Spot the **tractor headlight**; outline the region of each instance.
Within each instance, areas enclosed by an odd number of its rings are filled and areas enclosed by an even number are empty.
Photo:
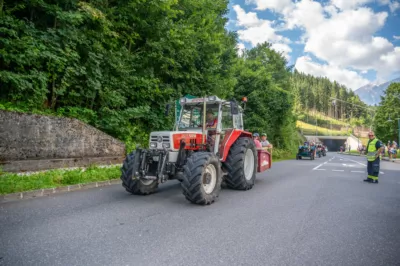
[[[170,143],[164,143],[162,144],[163,148],[167,148],[166,149],[170,148]]]
[[[150,144],[150,148],[157,148],[157,143],[155,142],[151,142]]]

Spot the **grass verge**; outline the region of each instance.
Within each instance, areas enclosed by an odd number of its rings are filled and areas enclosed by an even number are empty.
[[[342,154],[347,154],[356,155],[360,155],[360,152],[356,150],[351,150],[350,152],[348,151],[343,152]]]
[[[288,150],[273,149],[272,154],[272,164],[276,162],[293,159],[297,158],[296,157],[296,152]]]
[[[116,179],[120,177],[120,166],[114,166],[106,168],[101,168],[97,166],[91,166],[85,169],[81,168],[72,170],[52,170],[36,173],[29,175],[23,175],[15,173],[0,172],[0,195],[5,194],[27,191],[31,190],[53,188],[71,185]]]
[[[120,166],[115,166],[103,168],[94,165],[84,169],[85,168],[80,168],[72,170],[58,169],[29,174],[22,174],[3,172],[0,171],[0,195],[12,193],[23,192],[32,190],[53,188],[86,183],[105,181],[119,178],[121,173],[120,170]],[[295,158],[297,152],[290,151],[288,150],[274,149],[272,155],[272,163]]]

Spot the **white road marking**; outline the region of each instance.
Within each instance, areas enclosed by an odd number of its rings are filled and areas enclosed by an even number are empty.
[[[352,171],[350,172],[361,173],[365,173],[365,171]]]
[[[327,162],[323,163],[322,163],[311,170],[316,170],[320,167],[326,163]]]
[[[354,160],[348,159],[346,160],[348,160],[356,163],[364,166],[368,166],[364,164]]]
[[[321,171],[325,171],[327,169],[315,169]]]
[[[380,172],[380,174],[384,174],[384,172]]]
[[[338,171],[343,172],[345,170],[331,170],[334,171]]]

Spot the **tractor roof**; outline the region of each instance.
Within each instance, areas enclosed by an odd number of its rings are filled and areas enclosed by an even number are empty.
[[[206,103],[217,103],[226,102],[226,101],[221,99],[216,96],[205,96],[207,97],[196,98],[192,98],[192,99],[184,97],[180,99],[180,103],[183,104],[192,104],[203,103],[205,99],[206,101]]]

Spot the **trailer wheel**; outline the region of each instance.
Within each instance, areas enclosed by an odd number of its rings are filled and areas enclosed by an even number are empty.
[[[155,180],[143,180],[133,179],[133,170],[135,155],[135,151],[132,151],[126,158],[121,169],[122,175],[121,173],[122,186],[130,193],[138,195],[147,195],[156,192],[159,183]]]
[[[258,158],[256,148],[253,140],[249,138],[239,138],[231,147],[227,158],[224,165],[226,168],[228,173],[225,179],[228,187],[233,189],[242,190],[248,190],[252,188],[255,182],[257,168],[257,164]]]
[[[213,203],[219,195],[221,188],[222,179],[220,162],[215,154],[208,152],[196,152],[186,160],[187,162],[184,167],[183,178],[181,185],[183,194],[188,201],[195,204],[204,205],[208,205]]]

